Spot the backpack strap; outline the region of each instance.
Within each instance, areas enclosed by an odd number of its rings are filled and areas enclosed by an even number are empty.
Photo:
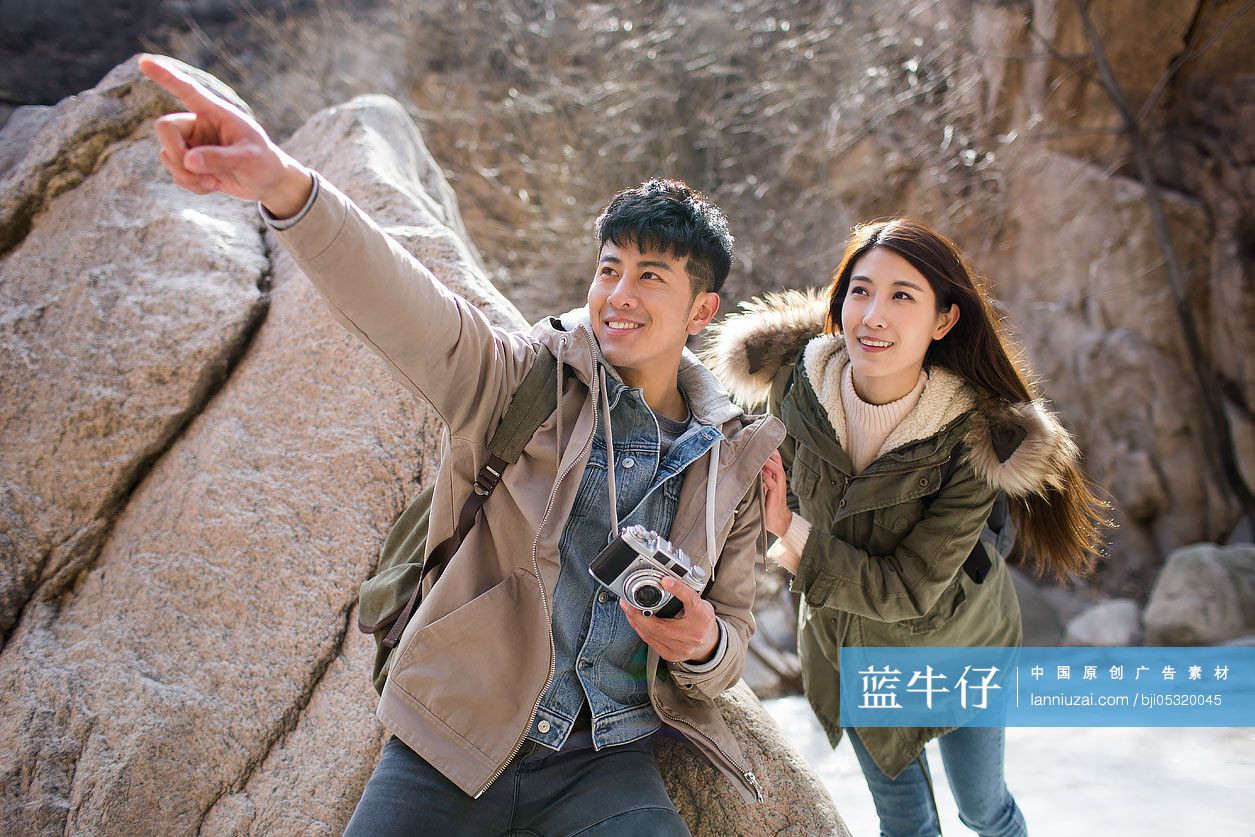
[[[557,406],[556,382],[558,371],[556,359],[547,347],[541,346],[534,362],[514,395],[488,445],[490,458],[477,474],[470,493],[460,511],[454,533],[434,548],[424,561],[419,582],[382,643],[384,647],[393,648],[398,642],[421,597],[424,583],[428,575],[446,565],[471,530],[483,505],[498,485],[506,468],[517,461],[527,443]]]
[[[488,446],[491,453],[508,464],[516,463],[523,450],[537,430],[557,407],[557,393],[556,389],[558,372],[556,357],[543,345],[539,350],[536,359],[524,380],[517,390]]]

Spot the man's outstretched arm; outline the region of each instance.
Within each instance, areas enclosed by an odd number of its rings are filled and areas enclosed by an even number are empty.
[[[160,117],[154,127],[162,148],[161,161],[177,184],[197,194],[219,192],[260,203],[275,219],[287,219],[302,211],[319,185],[314,203],[296,224],[276,235],[327,301],[336,319],[388,363],[392,372],[406,386],[432,404],[454,434],[473,438],[487,434],[496,406],[508,399],[536,356],[528,338],[494,327],[475,306],[448,289],[346,197],[276,145],[251,117],[206,90],[193,79],[151,55],[139,60],[140,71],[178,98],[188,111]]]

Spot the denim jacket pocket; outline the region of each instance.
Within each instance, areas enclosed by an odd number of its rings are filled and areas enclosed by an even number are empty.
[[[580,491],[577,494],[570,516],[572,518],[581,518],[586,516],[598,506],[608,504],[608,482],[605,450],[593,450],[587,463]]]

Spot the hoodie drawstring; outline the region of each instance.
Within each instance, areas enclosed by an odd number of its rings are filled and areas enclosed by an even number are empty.
[[[709,463],[708,480],[706,488],[706,541],[708,565],[707,569],[712,575],[716,556],[715,511],[716,480],[718,471],[719,457],[722,437],[716,439],[709,453],[710,459]]]
[[[619,535],[619,525],[617,507],[617,495],[615,475],[615,463],[611,422],[611,413],[607,391],[604,367],[598,363],[598,370],[600,379],[602,404],[604,409],[604,436],[607,452],[607,466],[611,527],[611,539]]]
[[[558,343],[556,358],[556,403],[557,460],[560,464],[562,459],[563,449],[563,415],[562,404],[564,364],[563,359],[568,338],[562,337]]]

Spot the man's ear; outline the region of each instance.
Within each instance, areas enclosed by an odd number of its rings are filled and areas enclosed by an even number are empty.
[[[721,299],[718,293],[712,292],[700,293],[695,299],[687,331],[691,335],[697,335],[710,323],[717,314],[720,306]]]

